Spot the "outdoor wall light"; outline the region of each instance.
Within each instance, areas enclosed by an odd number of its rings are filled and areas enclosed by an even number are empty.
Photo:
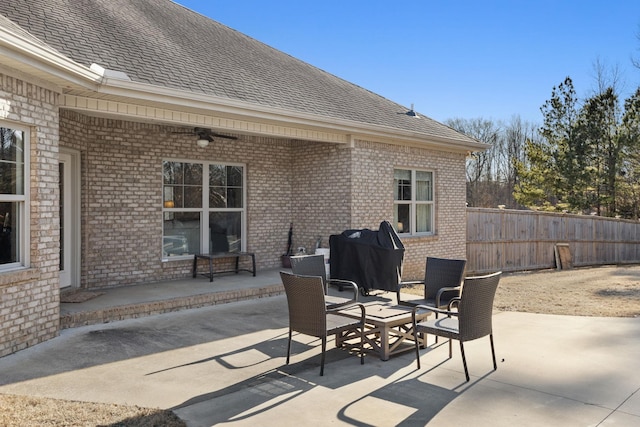
[[[208,138],[206,138],[200,137],[196,142],[199,148],[206,148],[210,142]]]

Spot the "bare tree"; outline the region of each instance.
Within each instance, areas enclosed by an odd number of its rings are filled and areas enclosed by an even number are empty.
[[[625,88],[624,78],[618,64],[612,66],[608,66],[598,57],[592,65],[593,69],[595,86],[592,94],[597,95],[605,93],[609,88],[613,89],[613,93],[620,94]]]
[[[510,123],[505,127],[503,155],[504,159],[504,178],[505,182],[504,189],[504,194],[500,196],[507,208],[516,208],[520,207],[513,196],[514,190],[519,178],[516,166],[516,162],[524,162],[526,157],[525,148],[526,141],[537,141],[539,137],[536,125],[523,120],[517,115],[512,117]]]
[[[488,150],[481,152],[474,152],[467,161],[467,202],[469,206],[484,207],[495,207],[503,205],[510,208],[515,208],[519,207],[514,198],[513,191],[517,178],[516,160],[522,160],[524,153],[524,146],[527,139],[537,138],[536,126],[521,120],[519,116],[514,116],[509,123],[496,122],[482,118],[472,119],[454,119],[446,121],[449,126],[463,133],[491,146]]]
[[[491,206],[495,207],[492,187],[496,180],[496,173],[497,174],[495,157],[500,148],[496,149],[498,136],[500,130],[499,125],[490,120],[481,118],[473,119],[466,119],[457,118],[447,120],[445,123],[458,131],[492,146],[484,152],[475,152],[468,158],[466,167],[467,175],[467,202],[469,206],[481,206],[486,207]]]

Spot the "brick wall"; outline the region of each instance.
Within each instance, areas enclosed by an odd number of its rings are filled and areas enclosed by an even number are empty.
[[[294,252],[299,247],[305,247],[308,253],[312,254],[319,236],[322,242],[322,247],[329,248],[329,236],[343,231],[351,227],[351,195],[352,181],[351,172],[352,150],[341,145],[296,141],[292,148],[292,160],[290,168],[292,172],[292,215],[294,226]]]
[[[174,134],[180,128],[90,117],[64,110],[61,114],[61,146],[81,151],[82,174],[82,287],[95,288],[142,283],[189,276],[192,261],[161,261],[162,219],[161,215],[162,159],[169,158],[184,160],[203,160],[245,164],[247,175],[247,249],[256,253],[257,269],[280,267],[280,256],[286,249],[289,222],[294,224],[294,250],[301,246],[312,252],[319,236],[324,247],[328,247],[329,236],[350,228],[377,228],[381,221],[391,219],[393,214],[393,169],[397,167],[430,169],[436,173],[436,236],[403,239],[406,246],[405,277],[417,278],[422,275],[426,255],[460,257],[465,256],[465,155],[360,141],[353,147],[333,144],[238,135],[238,140],[217,139],[205,149],[197,148],[194,136]]]
[[[353,155],[353,171],[352,228],[368,228],[377,229],[382,220],[393,220],[393,168],[421,169],[434,171],[435,189],[435,232],[433,236],[403,238],[405,253],[403,268],[403,280],[414,280],[423,278],[426,256],[457,258],[466,259],[466,190],[465,155],[412,147],[408,147],[362,141],[357,141]]]
[[[377,229],[381,221],[393,219],[393,168],[421,169],[432,170],[435,176],[435,190],[436,206],[435,235],[426,237],[411,237],[402,239],[406,249],[403,273],[405,281],[424,278],[425,260],[427,256],[466,258],[466,188],[465,157],[463,153],[454,153],[356,140],[353,148],[330,144],[320,144],[309,142],[297,142],[293,143],[292,166],[292,188],[294,232],[294,249],[302,245],[310,254],[314,250],[317,237],[321,236],[323,247],[328,247],[329,236],[350,229]]]
[[[0,118],[30,128],[30,151],[29,156],[31,172],[30,178],[30,268],[0,273],[0,356],[9,354],[57,336],[59,329],[59,263],[58,142],[58,93],[12,76],[0,73]]]
[[[174,134],[185,129],[180,128],[90,117],[72,111],[61,111],[61,146],[78,150],[81,154],[81,178],[82,254],[81,287],[100,288],[142,283],[190,276],[192,260],[161,262],[162,231],[162,159],[215,161],[244,164],[247,172],[247,251],[256,252],[257,269],[274,268],[280,265],[280,256],[285,249],[289,223],[292,219],[292,207],[291,190],[292,182],[290,141],[239,135],[239,140],[216,139],[205,149],[197,147],[194,136]]]

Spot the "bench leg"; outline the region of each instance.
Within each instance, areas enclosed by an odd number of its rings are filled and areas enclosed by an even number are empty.
[[[211,258],[209,258],[209,274],[210,282],[213,282],[213,259]]]
[[[235,274],[238,274],[239,270],[239,258],[241,257],[237,256],[235,258]]]
[[[192,273],[192,277],[195,278],[197,277],[197,260],[198,260],[197,256],[194,256],[193,266]]]
[[[256,275],[256,270],[255,255],[253,254],[251,254],[252,261],[253,273],[253,277],[257,276]]]

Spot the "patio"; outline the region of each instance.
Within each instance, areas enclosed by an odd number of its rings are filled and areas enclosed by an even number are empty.
[[[191,425],[300,425],[302,419],[308,425],[338,424],[368,426],[415,425],[445,426],[456,425],[494,426],[529,425],[635,425],[640,423],[640,318],[601,318],[560,316],[507,312],[495,313],[494,321],[498,370],[492,371],[488,340],[480,339],[465,346],[472,380],[466,384],[459,353],[455,347],[453,360],[447,360],[447,342],[420,352],[424,369],[416,370],[413,353],[397,355],[385,362],[369,356],[362,367],[356,358],[330,346],[324,378],[318,375],[319,349],[317,340],[296,335],[290,365],[286,366],[287,309],[284,294],[261,298],[109,323],[63,330],[58,338],[0,359],[0,393],[23,394],[154,407],[171,408]],[[93,312],[112,308],[129,292],[125,302],[138,306],[198,297],[207,291],[238,292],[240,296],[277,285],[277,272],[260,272],[256,278],[244,274],[220,277],[210,284],[205,277],[156,285],[148,289],[120,288],[85,303],[64,306],[65,312]]]

